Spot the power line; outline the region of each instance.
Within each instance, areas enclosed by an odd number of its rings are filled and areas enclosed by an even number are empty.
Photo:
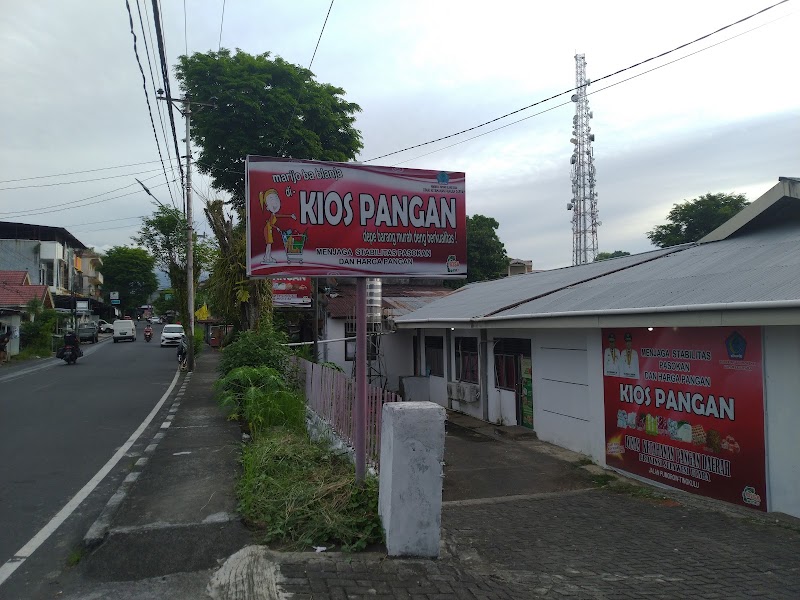
[[[144,21],[142,15],[140,0],[136,0],[142,36],[146,52],[153,94],[157,95],[153,66],[147,38],[149,33],[152,42],[152,34],[148,15],[148,27],[145,31]],[[156,105],[164,141],[166,151],[168,158],[171,158],[169,151],[169,144],[167,136],[161,106],[157,101]],[[175,202],[171,185],[168,188],[172,204],[175,206]],[[169,180],[164,170],[165,182]],[[158,137],[156,137],[158,144]]]
[[[185,53],[188,57],[188,44],[187,23],[187,19],[186,0],[183,1],[184,21],[184,26],[185,48]]]
[[[554,99],[576,91],[579,88],[571,88],[561,92],[482,123],[451,134],[368,159],[361,162],[369,162],[442,141],[480,128]],[[591,81],[595,83],[610,78],[677,51],[698,42],[755,17],[789,1],[790,0],[780,0],[780,1],[759,11],[698,38],[624,68]]]
[[[125,0],[127,10],[129,17],[130,29],[133,39],[133,45],[135,56],[142,78],[142,83],[148,109],[148,113],[161,162],[165,180],[168,180],[166,173],[166,169],[164,164],[155,124],[153,117],[152,110],[147,89],[147,80],[138,54],[137,41],[129,0]]]
[[[79,223],[67,225],[59,225],[59,227],[67,228],[70,227],[77,227],[87,225],[100,224],[126,220],[141,219],[146,217],[143,215],[138,216],[126,217],[90,222]]]
[[[587,93],[587,95],[592,95],[616,86],[680,61],[720,45],[773,23],[785,17],[781,16],[776,19],[762,24],[713,44],[691,53],[616,82]],[[398,166],[453,147],[514,125],[564,106],[574,104],[571,100],[561,103],[527,116],[495,128],[464,139],[423,154],[395,163],[391,166]]]
[[[159,169],[152,169],[143,171],[131,173],[126,173],[118,175],[80,180],[61,182],[17,186],[0,188],[0,191],[16,190],[23,189],[35,188],[50,187],[82,183],[106,180],[140,174],[151,173],[155,171],[159,171]]]
[[[5,213],[0,213],[5,218],[15,218],[21,216],[25,216],[70,210],[104,202],[114,199],[134,194],[139,192],[137,191],[93,202],[84,203],[85,201],[112,193],[137,185],[135,183],[112,190],[103,193],[73,201],[61,203],[61,208],[50,210],[41,210],[48,208],[54,205],[49,205],[42,207],[20,211]],[[153,185],[153,188],[168,184],[165,183]],[[147,180],[158,176],[158,175],[144,179]]]
[[[27,181],[32,180],[75,175],[80,174],[96,172],[143,165],[148,164],[158,163],[160,160],[153,160],[151,161],[146,161],[121,165],[84,170],[45,175],[41,175],[0,181],[0,184],[11,183],[21,181]],[[170,156],[167,160],[173,160]]]
[[[313,62],[323,34],[329,16],[334,2],[334,0],[332,0],[330,5],[324,22],[314,51],[308,68],[310,69]]]
[[[164,84],[167,97],[172,98],[170,89],[169,78],[169,72],[164,45],[165,46],[159,13],[159,9],[158,0],[152,0],[154,21],[158,45],[161,64],[162,77]],[[176,131],[172,103],[168,102],[168,113],[172,131],[175,148],[176,156],[180,158],[180,153]],[[182,164],[178,160],[181,180],[181,186],[184,187],[184,174]]]
[[[223,0],[222,11],[221,22],[220,27],[219,38],[218,49],[218,53],[221,49],[221,40],[223,28],[226,1],[224,0]]]
[[[157,106],[159,114],[165,146],[168,150],[170,145],[163,117],[163,110],[157,101]],[[149,11],[147,9],[147,5],[145,2],[145,16],[148,26],[147,30],[150,38],[150,46],[154,48],[154,54],[156,45],[153,39],[152,27],[150,21]],[[161,65],[160,61],[156,61],[156,70],[159,74],[159,79],[164,79],[160,69]],[[155,82],[155,78],[152,78],[154,92],[157,96],[157,90]],[[173,175],[175,174],[174,166],[170,165]],[[176,159],[179,163],[181,158],[176,154]],[[178,196],[181,197],[180,190],[178,190]],[[152,74],[152,64],[151,66],[151,76]],[[170,184],[170,190],[172,190],[172,186]],[[167,152],[169,156],[169,150]]]

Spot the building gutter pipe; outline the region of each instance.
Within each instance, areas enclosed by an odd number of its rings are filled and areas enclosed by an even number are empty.
[[[446,327],[448,323],[457,324],[479,325],[485,323],[539,319],[565,318],[595,316],[617,316],[651,314],[743,310],[788,309],[800,309],[800,299],[790,300],[750,302],[715,303],[667,306],[593,310],[505,315],[465,318],[433,318],[402,321],[396,321],[398,326],[413,325],[418,327],[427,323],[434,323],[439,327]]]

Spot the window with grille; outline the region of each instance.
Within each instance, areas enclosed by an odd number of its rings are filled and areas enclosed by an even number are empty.
[[[500,389],[515,390],[519,380],[520,357],[525,357],[530,358],[531,354],[531,341],[527,339],[509,338],[502,338],[495,341],[494,348],[495,386]]]
[[[474,337],[455,337],[456,361],[456,380],[478,384],[478,339]]]
[[[428,374],[433,376],[444,377],[444,345],[442,336],[434,337],[425,336],[425,364]]]

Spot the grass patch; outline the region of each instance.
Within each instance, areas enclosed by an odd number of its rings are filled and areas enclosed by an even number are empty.
[[[364,549],[370,545],[383,542],[383,535],[378,513],[378,481],[369,477],[363,486],[356,486],[353,466],[347,458],[336,454],[324,444],[312,442],[304,431],[288,430],[281,426],[261,431],[252,443],[243,448],[243,473],[237,488],[240,512],[251,525],[264,531],[265,541],[290,550],[308,549],[312,546],[338,546],[347,551]]]
[[[571,463],[574,467],[578,468],[594,464],[594,462],[590,459],[585,457],[583,458],[582,458],[577,461]]]
[[[612,475],[603,473],[605,474],[592,475],[591,478],[592,483],[597,486],[601,487],[607,486],[617,478]]]
[[[82,559],[85,554],[85,549],[81,547],[78,547],[69,554],[67,558],[67,563],[69,567],[73,567],[77,566]]]

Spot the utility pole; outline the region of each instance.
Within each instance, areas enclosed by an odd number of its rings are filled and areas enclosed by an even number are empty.
[[[176,105],[181,104],[183,108],[178,107],[179,112],[185,117],[186,125],[186,183],[185,196],[186,202],[185,213],[187,224],[187,262],[186,266],[187,286],[187,310],[188,314],[187,349],[187,369],[192,372],[194,368],[194,323],[195,319],[194,306],[193,241],[193,228],[191,174],[191,147],[190,143],[191,101],[188,94],[181,99],[176,99],[164,96],[164,90],[157,90],[159,99],[169,101]],[[212,104],[196,102],[194,104],[205,106],[215,106]]]

